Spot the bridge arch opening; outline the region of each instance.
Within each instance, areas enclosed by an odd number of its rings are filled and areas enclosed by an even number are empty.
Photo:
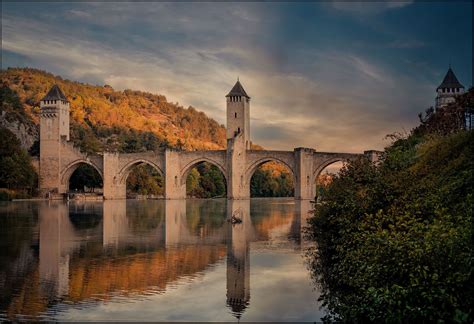
[[[165,178],[161,169],[153,163],[145,160],[136,160],[126,165],[120,173],[120,183],[126,187],[126,197],[131,199],[142,198],[164,198]]]
[[[88,193],[93,193],[98,194],[102,193],[103,183],[103,178],[102,173],[99,168],[90,162],[83,160],[79,161],[76,161],[69,165],[64,171],[61,178],[62,185],[65,187],[67,192]]]
[[[295,178],[292,169],[285,163],[279,160],[273,159],[266,159],[261,161],[260,161],[253,165],[250,170],[249,175],[250,197],[294,197],[295,191]]]
[[[86,204],[71,204],[68,209],[69,219],[74,228],[75,231],[79,233],[86,230],[97,229],[101,223],[103,218],[103,208],[101,203],[95,202]],[[90,236],[93,233],[89,233]]]
[[[316,197],[317,200],[319,200],[328,186],[332,183],[333,179],[337,176],[342,168],[346,165],[347,161],[340,159],[332,159],[322,164],[316,171],[314,175],[314,182]]]
[[[209,160],[200,160],[190,164],[185,168],[181,178],[186,187],[186,197],[193,198],[222,198],[227,196],[227,179],[226,179],[223,167]]]

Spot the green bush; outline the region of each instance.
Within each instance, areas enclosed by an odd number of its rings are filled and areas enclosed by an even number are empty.
[[[377,166],[363,159],[347,165],[322,194],[322,204],[315,204],[315,216],[310,219],[307,236],[317,242],[317,247],[308,251],[308,262],[314,279],[321,290],[320,299],[329,311],[326,320],[398,322],[437,321],[472,322],[473,279],[472,274],[472,217],[473,195],[472,182],[474,133],[470,131],[460,131],[447,135],[437,135],[427,132],[415,132],[407,138],[400,138],[384,151],[382,162]]]
[[[0,188],[28,190],[31,192],[37,187],[38,178],[36,172],[31,163],[31,158],[25,150],[21,148],[21,144],[14,134],[6,128],[0,127]]]
[[[186,180],[186,191],[188,197],[201,198],[211,198],[226,197],[226,181],[224,176],[217,166],[214,165],[207,162],[203,162],[198,164],[190,170]]]

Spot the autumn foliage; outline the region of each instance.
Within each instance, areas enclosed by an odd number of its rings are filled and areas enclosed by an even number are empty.
[[[127,150],[120,146],[120,136],[124,134],[144,133],[151,137],[156,137],[156,141],[165,146],[179,147],[187,150],[202,149],[222,149],[225,145],[225,128],[214,120],[190,106],[185,108],[176,103],[167,102],[166,96],[131,90],[118,91],[107,85],[97,86],[71,81],[40,70],[27,68],[9,68],[1,72],[3,85],[16,92],[25,109],[27,115],[37,123],[39,122],[39,101],[54,84],[58,84],[69,100],[71,105],[71,125],[73,138],[83,142],[85,137],[90,144],[84,148],[90,151],[101,150],[112,147],[120,151]]]

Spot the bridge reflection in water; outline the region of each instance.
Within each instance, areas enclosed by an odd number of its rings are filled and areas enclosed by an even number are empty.
[[[272,200],[222,200],[192,201],[178,200],[156,201],[133,201],[117,200],[94,203],[88,202],[67,204],[60,202],[40,203],[38,207],[39,256],[36,270],[31,268],[31,261],[17,292],[12,296],[2,296],[10,300],[5,311],[7,318],[13,319],[18,314],[35,317],[46,314],[58,303],[75,305],[109,299],[118,296],[142,296],[164,292],[183,278],[191,280],[203,275],[204,271],[217,263],[226,261],[226,296],[222,296],[233,315],[239,319],[250,304],[250,244],[262,245],[265,249],[301,249],[301,228],[305,223],[310,207],[310,201],[280,201],[272,211]],[[233,214],[243,219],[241,224],[232,224],[227,221]]]

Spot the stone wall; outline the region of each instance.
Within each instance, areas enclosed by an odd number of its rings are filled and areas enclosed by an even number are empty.
[[[69,180],[74,171],[82,164],[88,164],[95,168],[103,180],[103,199],[126,199],[126,179],[134,166],[141,163],[149,164],[163,175],[165,184],[165,198],[170,199],[186,199],[186,179],[190,170],[199,163],[208,162],[218,167],[225,177],[227,185],[227,198],[232,199],[250,199],[250,184],[252,176],[257,168],[265,162],[273,161],[282,163],[290,169],[294,177],[296,199],[313,199],[315,195],[315,179],[323,169],[333,162],[350,160],[361,156],[360,154],[315,152],[312,148],[297,148],[291,151],[250,150],[250,100],[244,96],[227,97],[227,150],[199,151],[185,151],[167,150],[163,152],[148,152],[125,154],[103,152],[101,155],[88,155],[75,148],[69,140],[69,103],[61,100],[41,101],[40,136],[40,157],[39,161],[40,179],[40,188],[43,193],[48,192],[61,194],[68,191]],[[379,157],[374,151],[366,151],[365,155],[373,161]]]

